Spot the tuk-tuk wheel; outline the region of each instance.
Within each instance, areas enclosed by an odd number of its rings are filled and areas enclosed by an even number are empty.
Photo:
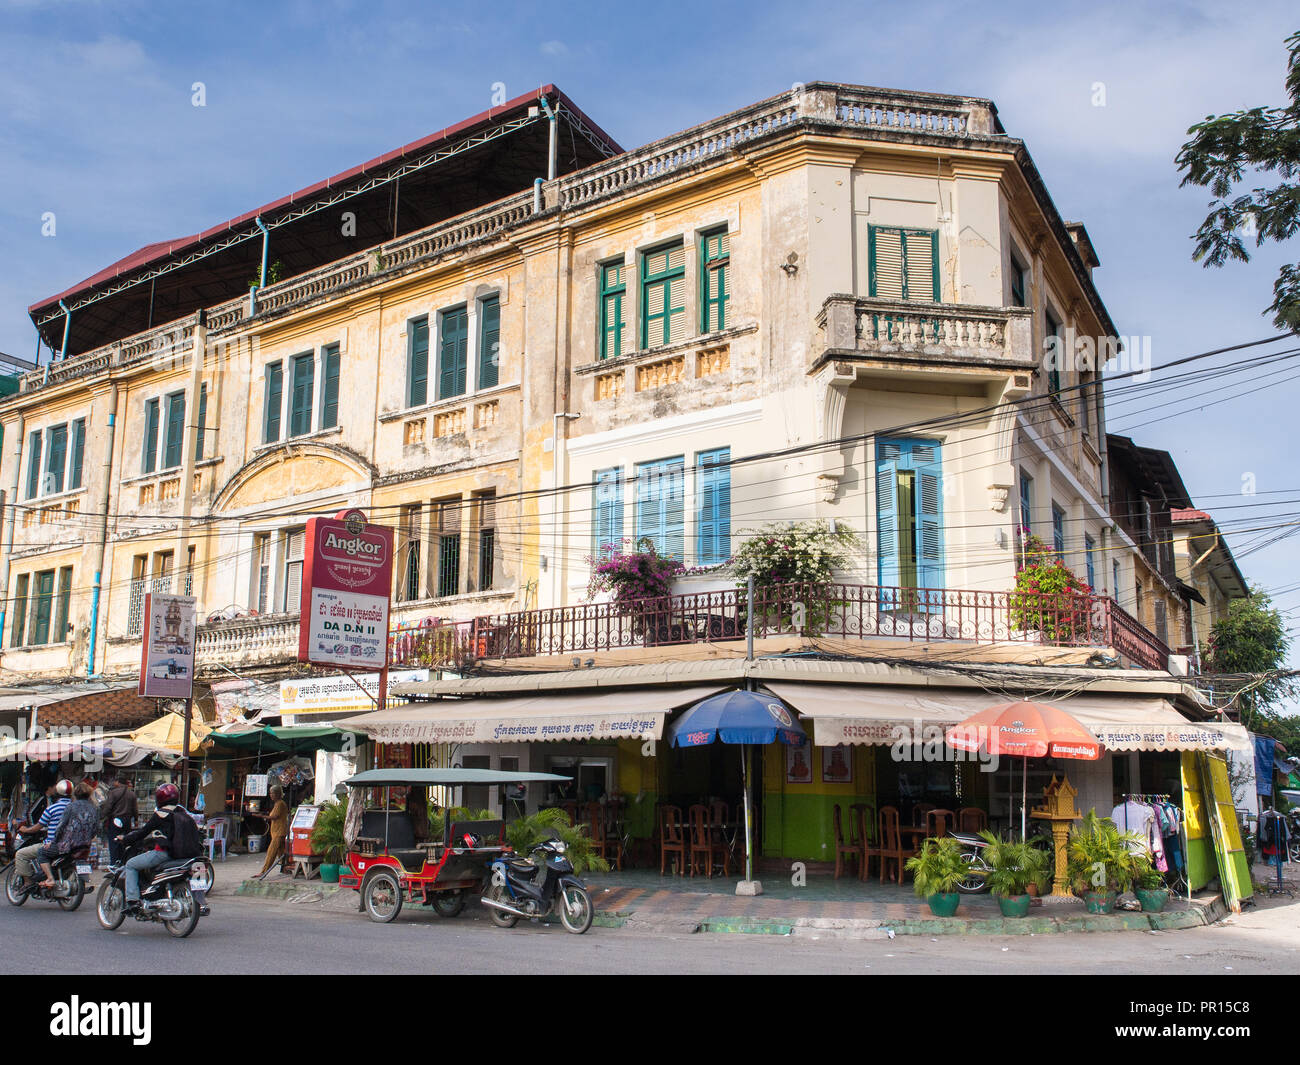
[[[450,918],[457,916],[464,908],[466,894],[464,890],[456,890],[436,893],[431,898],[431,903],[436,913],[441,917]]]
[[[402,889],[397,876],[391,871],[381,869],[373,872],[367,880],[363,892],[363,901],[366,912],[371,919],[380,923],[388,923],[395,919],[402,907]]]

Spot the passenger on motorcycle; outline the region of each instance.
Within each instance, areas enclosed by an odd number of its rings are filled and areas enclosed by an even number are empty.
[[[156,811],[144,825],[116,838],[129,846],[155,834],[152,848],[127,860],[125,864],[125,901],[128,910],[138,908],[140,900],[140,871],[154,868],[176,857],[196,857],[195,845],[198,840],[198,829],[189,814],[177,805],[180,790],[172,783],[163,783],[155,791]]]
[[[53,843],[42,846],[39,853],[40,865],[45,877],[40,886],[47,889],[55,888],[52,867],[53,861],[78,849],[89,845],[99,831],[98,811],[90,799],[94,789],[84,779],[74,788],[74,800],[67,808],[61,822],[57,827]],[[71,783],[62,780],[63,785]]]
[[[40,858],[43,847],[52,846],[65,813],[70,804],[73,787],[72,782],[65,779],[53,782],[46,788],[47,804],[36,825],[46,831],[43,840],[23,847],[15,853],[15,873],[22,879],[34,880],[37,873],[36,863]]]

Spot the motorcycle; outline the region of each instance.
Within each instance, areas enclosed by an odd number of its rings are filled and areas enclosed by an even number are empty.
[[[60,908],[68,912],[75,911],[80,905],[88,890],[87,886],[91,870],[89,847],[77,849],[54,860],[51,864],[51,873],[54,883],[52,888],[41,887],[41,873],[31,879],[19,875],[16,863],[10,865],[5,873],[5,896],[10,905],[21,906],[30,898],[56,902]]]
[[[567,856],[565,842],[558,840],[546,840],[534,847],[526,860],[504,855],[490,863],[481,903],[488,908],[491,919],[498,927],[511,928],[522,918],[537,920],[556,913],[567,932],[581,935],[591,926],[594,913],[588,889],[574,873],[574,868]]]
[[[977,894],[989,890],[987,876],[993,869],[983,857],[983,851],[989,844],[978,834],[953,831],[949,833],[950,837],[959,840],[962,858],[970,870],[970,875],[956,885],[958,892],[965,894]],[[1028,836],[1029,842],[1047,852],[1049,856],[1054,855],[1053,843],[1050,835],[1035,827]]]
[[[195,929],[201,916],[208,916],[210,911],[206,901],[206,891],[212,882],[207,861],[202,857],[195,859],[172,859],[152,869],[141,871],[141,900],[139,906],[129,914],[138,921],[163,923],[171,935],[178,938],[188,937]],[[98,892],[96,901],[98,921],[108,931],[116,930],[128,916],[125,899],[125,861],[108,867]],[[151,842],[147,837],[142,843],[147,846]]]

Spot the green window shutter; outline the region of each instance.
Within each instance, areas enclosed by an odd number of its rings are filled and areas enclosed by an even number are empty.
[[[729,233],[724,229],[704,236],[701,240],[701,259],[702,265],[701,288],[702,303],[701,310],[701,332],[708,333],[727,328],[727,304],[730,298],[729,285]]]
[[[185,393],[177,393],[167,396],[167,420],[164,450],[163,469],[171,469],[181,465],[185,411]]]
[[[45,474],[42,494],[52,494],[62,492],[64,488],[64,476],[67,457],[67,445],[68,427],[63,424],[49,427],[47,435]]]
[[[292,383],[289,436],[294,437],[311,433],[314,390],[315,355],[309,353],[293,357],[292,363]]]
[[[466,387],[468,323],[467,308],[461,307],[443,313],[441,320],[441,331],[439,357],[439,377],[438,400],[464,395]]]
[[[1060,339],[1061,324],[1049,310],[1045,316],[1045,330],[1044,357],[1047,364],[1047,377],[1049,393],[1059,393],[1062,386],[1060,368],[1060,363],[1064,353],[1061,348]],[[1057,342],[1053,343],[1053,338],[1057,338]]]
[[[31,499],[35,498],[39,495],[40,485],[42,446],[42,432],[38,430],[29,434],[28,472],[26,498]]]
[[[684,550],[684,455],[673,458],[637,465],[637,541],[649,537],[659,555],[682,559]]]
[[[69,489],[74,490],[80,488],[82,483],[85,439],[85,418],[73,421],[72,438],[72,456],[69,477]]]
[[[600,319],[600,355],[602,359],[617,358],[624,353],[626,279],[624,263],[620,262],[601,266]]]
[[[338,423],[339,380],[341,365],[341,358],[338,343],[324,347],[322,354],[324,362],[323,370],[322,401],[320,428],[323,429],[335,427]]]
[[[478,384],[479,389],[494,388],[499,382],[500,310],[499,297],[491,296],[481,300],[479,306]]]
[[[11,647],[20,647],[24,645],[25,640],[28,600],[29,574],[22,574],[17,577],[16,582],[11,633]]]
[[[898,300],[904,299],[904,273],[902,230],[871,227],[869,231],[869,275],[870,297]]]
[[[53,605],[55,572],[51,570],[36,574],[36,595],[33,603],[31,644],[42,645],[50,642],[50,628]]]
[[[729,447],[697,454],[697,559],[699,565],[711,565],[724,562],[730,557],[730,500],[731,476]]]
[[[200,386],[194,449],[194,458],[196,462],[202,460],[204,455],[207,407],[207,390],[206,383],[201,383]]]
[[[276,442],[280,439],[283,380],[282,366],[278,361],[267,365],[265,373],[264,426],[263,442],[267,444]]]
[[[593,555],[599,559],[607,556],[612,552],[621,549],[623,536],[623,500],[622,467],[613,467],[596,472],[593,487]]]
[[[428,394],[428,360],[429,328],[427,316],[408,322],[409,344],[408,371],[408,406],[413,407],[426,404]]]
[[[1032,530],[1032,487],[1033,479],[1021,469],[1020,474],[1020,523],[1027,532]]]
[[[686,337],[688,328],[685,301],[684,247],[679,243],[646,253],[642,256],[642,347],[652,347],[669,344]]]
[[[902,229],[889,227],[872,227],[869,231],[869,280],[871,296],[884,299],[938,302],[940,291],[938,268],[938,232],[931,230]]]
[[[1027,307],[1026,284],[1026,270],[1013,251],[1010,260],[1010,289],[1011,305],[1018,307]]]
[[[160,422],[160,400],[156,398],[147,401],[145,411],[146,419],[142,468],[144,473],[153,473],[157,467],[157,450]]]
[[[906,298],[910,300],[937,301],[939,297],[937,231],[906,231],[904,236],[907,294]]]
[[[68,640],[68,631],[73,571],[72,567],[64,567],[59,570],[59,583],[55,624],[52,634],[52,642],[64,642]]]

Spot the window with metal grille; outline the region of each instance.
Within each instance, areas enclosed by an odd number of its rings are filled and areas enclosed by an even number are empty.
[[[727,306],[730,297],[729,284],[729,235],[725,226],[700,236],[701,272],[701,332],[708,333],[724,329],[727,324]]]
[[[428,372],[429,326],[427,317],[421,317],[407,322],[408,344],[407,404],[411,407],[423,405],[427,402],[428,390]]]
[[[338,413],[341,361],[339,344],[331,344],[322,349],[323,370],[321,411],[318,429],[334,428],[338,423]]]
[[[460,500],[441,502],[438,506],[438,546],[437,597],[447,597],[459,594],[460,549],[461,545],[461,523]]]
[[[477,534],[477,591],[490,591],[494,586],[495,548],[495,514],[496,492],[491,490],[477,494],[475,499]]]
[[[283,401],[283,369],[279,361],[267,365],[265,369],[264,410],[264,421],[263,442],[269,444],[279,441],[281,432],[281,413]]]
[[[287,530],[284,534],[284,570],[283,593],[280,606],[282,611],[288,612],[297,611],[301,604],[302,575],[305,545],[305,528]]]
[[[468,311],[464,305],[444,312],[440,316],[439,376],[438,387],[438,399],[444,399],[463,395],[466,390],[468,339]]]
[[[159,552],[154,555],[153,575],[150,584],[149,591],[153,593],[170,594],[174,591],[173,583],[174,553],[169,551],[167,552]]]
[[[599,339],[600,359],[618,358],[624,352],[626,280],[624,264],[621,260],[600,266],[600,285],[599,304],[600,310]]]
[[[127,636],[139,635],[142,631],[144,598],[147,590],[147,575],[148,555],[138,555],[133,558],[132,577],[129,589],[127,628]]]
[[[193,595],[193,588],[196,554],[196,546],[190,545],[187,549],[186,567],[182,577],[180,590],[179,594],[187,596]]]
[[[312,430],[312,421],[315,368],[315,357],[313,353],[306,353],[292,358],[292,375],[289,436],[294,437],[309,434]]]
[[[413,600],[421,598],[421,529],[422,507],[419,503],[402,507],[399,518],[402,534],[402,550],[399,582],[399,599],[404,600]]]
[[[28,602],[28,592],[30,578],[28,574],[17,575],[16,581],[11,632],[11,647],[20,647],[24,645],[25,639]]]
[[[499,383],[500,309],[499,297],[495,296],[485,297],[479,301],[478,342],[478,389],[494,388]]]
[[[641,258],[641,348],[649,348],[664,345],[685,339],[688,327],[685,300],[685,255],[683,243],[679,242],[644,253]]]

